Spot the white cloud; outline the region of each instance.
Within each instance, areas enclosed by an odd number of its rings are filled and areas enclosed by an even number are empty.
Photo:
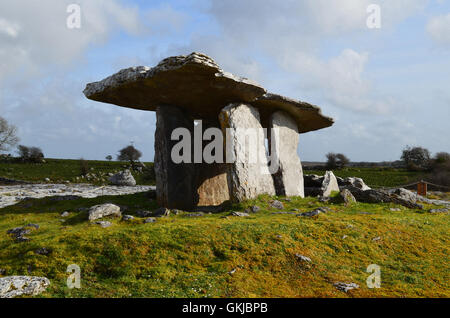
[[[430,19],[426,27],[427,31],[432,38],[437,44],[446,46],[450,46],[450,13],[446,15],[437,16]]]
[[[129,7],[121,4],[116,0],[80,0],[82,25],[80,29],[68,29],[65,21],[69,15],[66,11],[68,5],[74,1],[68,0],[56,0],[36,1],[16,0],[0,2],[0,57],[2,62],[0,66],[0,80],[7,76],[14,75],[16,70],[20,70],[20,76],[21,80],[28,76],[32,76],[49,67],[60,67],[68,64],[82,55],[89,45],[101,43],[105,41],[113,30],[121,29],[133,34],[140,32],[141,26],[137,8]]]

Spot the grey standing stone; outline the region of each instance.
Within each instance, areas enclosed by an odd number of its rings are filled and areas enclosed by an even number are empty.
[[[229,171],[228,175],[230,188],[231,199],[236,202],[255,198],[261,194],[275,195],[275,189],[272,177],[269,171],[268,162],[266,152],[264,135],[260,121],[260,116],[258,110],[251,106],[244,104],[232,104],[222,109],[219,117],[220,123],[225,136],[227,129],[234,132],[226,142],[226,152],[234,158],[233,163],[229,163]],[[253,131],[253,138],[248,137]]]
[[[297,153],[299,138],[298,128],[295,119],[285,112],[278,111],[271,115],[271,128],[269,144],[271,148],[271,152],[272,160],[277,160],[279,168],[277,172],[273,171],[273,177],[277,195],[292,196],[297,196],[304,197],[304,184],[302,167],[300,159]]]
[[[185,210],[189,210],[194,206],[195,194],[196,175],[191,155],[191,163],[174,163],[171,157],[172,148],[180,141],[171,140],[172,132],[177,128],[187,128],[191,135],[190,145],[194,145],[192,140],[194,123],[181,109],[173,106],[165,106],[163,107],[158,107],[156,114],[157,119],[155,137],[155,161],[154,165],[156,181],[156,191],[157,201],[160,206],[168,208],[176,208]]]

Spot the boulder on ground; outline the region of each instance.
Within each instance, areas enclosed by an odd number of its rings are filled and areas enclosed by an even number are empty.
[[[343,189],[340,193],[340,197],[343,201],[346,206],[357,202],[355,198],[352,194],[348,189]]]
[[[0,298],[13,298],[19,296],[25,295],[30,296],[35,296],[45,291],[48,286],[50,286],[50,282],[47,278],[43,277],[21,276],[9,276],[7,277],[0,278]]]
[[[342,183],[339,183],[340,186],[351,186],[355,187],[364,191],[366,190],[370,190],[371,188],[367,186],[364,182],[362,178],[354,177],[348,177],[344,179]],[[342,181],[342,178],[341,179]]]
[[[88,212],[89,216],[89,221],[93,221],[107,216],[114,216],[121,217],[121,214],[120,207],[116,205],[107,203],[109,204],[103,204],[94,206],[90,208]]]
[[[304,178],[304,186],[310,188],[320,188],[322,185],[322,181],[323,183],[324,176],[320,176],[312,174],[313,175],[306,175],[305,173]]]
[[[401,205],[411,209],[423,209],[423,206],[415,202],[401,197],[395,194],[391,194],[387,192],[380,190],[375,190],[373,189],[364,191],[358,188],[351,186],[344,187],[350,191],[357,201],[367,203],[393,203]]]
[[[130,171],[131,170],[126,169],[126,170],[120,172],[110,177],[109,180],[113,185],[124,186],[135,186],[136,182]]]

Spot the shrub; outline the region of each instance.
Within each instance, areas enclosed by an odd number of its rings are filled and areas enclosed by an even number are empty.
[[[37,163],[42,161],[44,159],[44,155],[41,149],[37,147],[28,147],[23,145],[19,145],[18,148],[18,152],[20,157],[22,161],[29,162],[33,162]]]
[[[79,161],[80,171],[80,175],[84,176],[88,174],[89,170],[89,166],[88,161],[87,161],[82,158]]]

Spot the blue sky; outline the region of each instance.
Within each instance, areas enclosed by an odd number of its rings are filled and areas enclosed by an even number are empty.
[[[133,141],[144,154],[143,160],[153,161],[155,113],[127,109],[87,100],[82,93],[86,83],[99,80],[126,67],[140,65],[152,66],[167,56],[188,54],[196,50],[212,57],[227,71],[256,80],[270,91],[319,105],[324,114],[334,117],[336,122],[332,128],[300,135],[299,153],[302,160],[323,161],[327,152],[342,152],[355,161],[397,160],[406,145],[422,145],[433,152],[450,151],[448,133],[450,108],[450,0],[241,0],[157,1],[83,0],[76,1],[52,0],[35,1],[5,0],[0,5],[0,114],[18,127],[22,144],[42,147],[47,157],[101,159]],[[72,3],[80,4],[82,24],[80,29],[68,29],[66,7]],[[366,24],[368,4],[379,4],[381,9],[381,29],[369,29]]]

